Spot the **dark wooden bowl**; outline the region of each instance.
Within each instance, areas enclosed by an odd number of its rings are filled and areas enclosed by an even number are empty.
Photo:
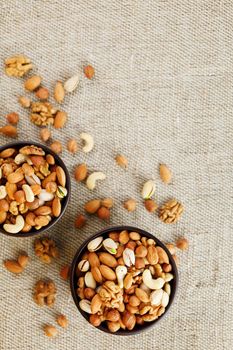
[[[53,218],[48,225],[43,227],[39,230],[32,229],[30,232],[20,232],[16,234],[12,234],[7,232],[3,229],[2,225],[0,225],[0,232],[6,235],[13,237],[28,237],[37,235],[49,230],[52,227],[61,219],[65,212],[70,198],[71,190],[71,185],[70,176],[68,171],[64,163],[61,158],[48,147],[42,144],[32,141],[17,141],[5,145],[0,147],[0,152],[1,152],[5,149],[10,148],[14,148],[18,149],[24,146],[29,145],[34,145],[41,148],[47,153],[52,154],[55,159],[55,163],[63,168],[64,171],[66,175],[66,183],[67,195],[61,202],[62,207],[60,216],[56,218]]]
[[[72,296],[77,307],[79,311],[82,315],[88,322],[91,325],[89,321],[89,315],[82,310],[79,305],[80,298],[76,295],[77,284],[76,267],[86,249],[89,242],[99,236],[104,236],[102,237],[107,238],[107,234],[111,232],[120,232],[124,230],[130,231],[137,232],[143,236],[154,239],[157,245],[162,247],[165,250],[169,257],[170,263],[172,266],[172,271],[174,278],[169,282],[171,286],[171,292],[169,300],[169,303],[165,309],[165,313],[161,315],[158,319],[152,322],[145,322],[143,326],[136,325],[134,329],[130,331],[121,329],[115,333],[110,332],[104,322],[99,327],[95,327],[102,331],[115,335],[134,335],[148,330],[162,320],[167,314],[174,300],[178,285],[178,273],[177,269],[176,264],[171,254],[165,245],[159,240],[151,234],[141,229],[135,227],[127,226],[117,226],[115,227],[111,227],[100,231],[89,238],[83,243],[77,251],[72,262],[70,274],[70,285]]]

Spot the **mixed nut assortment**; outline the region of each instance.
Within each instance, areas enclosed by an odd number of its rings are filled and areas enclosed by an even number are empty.
[[[154,239],[143,237],[137,232],[129,232],[125,230],[120,232],[112,232],[108,234],[106,238],[99,236],[88,243],[86,250],[77,264],[76,270],[77,280],[77,294],[80,300],[79,303],[80,308],[89,315],[89,322],[94,326],[98,327],[105,321],[110,332],[116,332],[120,329],[132,331],[136,325],[141,326],[146,322],[151,322],[155,320],[163,314],[168,304],[171,291],[171,286],[170,282],[174,277],[168,254],[163,248],[157,245]],[[175,247],[172,252],[175,253]]]
[[[52,219],[60,216],[62,208],[62,199],[67,195],[66,182],[66,175],[62,167],[56,164],[54,157],[50,154],[46,154],[43,149],[34,145],[27,145],[19,149],[13,148],[4,149],[0,154],[0,223],[2,227],[7,233],[14,234],[21,232],[29,232],[33,229],[38,230],[48,225]]]

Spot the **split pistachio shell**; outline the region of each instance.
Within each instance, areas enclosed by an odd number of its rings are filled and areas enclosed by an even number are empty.
[[[118,247],[117,243],[110,238],[108,238],[104,240],[103,243],[104,248],[111,254],[115,255],[117,253],[117,249]]]
[[[126,248],[123,252],[123,259],[126,266],[131,267],[129,266],[135,265],[135,255],[133,250],[128,248]]]
[[[84,277],[85,285],[90,288],[95,289],[96,287],[96,282],[91,272],[86,272],[86,273]]]
[[[67,196],[67,189],[65,187],[59,186],[57,188],[56,194],[58,198],[62,199]]]
[[[89,252],[93,252],[99,249],[100,249],[101,245],[102,247],[103,237],[101,236],[99,237],[98,237],[88,243],[87,248]]]
[[[127,272],[127,268],[125,266],[121,265],[120,265],[118,266],[117,266],[115,271],[116,273],[117,278],[119,287],[122,288],[123,288],[123,282],[125,275],[126,277]]]
[[[82,272],[87,272],[89,269],[90,265],[88,260],[81,260],[78,265],[78,269]]]
[[[150,199],[153,195],[155,191],[156,188],[155,183],[153,180],[148,180],[144,185],[142,189],[142,190],[141,194],[143,199]]]
[[[82,299],[79,303],[79,305],[81,309],[82,310],[90,314],[92,313],[91,308],[91,303],[90,301],[86,299]]]

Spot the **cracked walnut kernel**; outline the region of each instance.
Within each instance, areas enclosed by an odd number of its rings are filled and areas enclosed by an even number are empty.
[[[30,59],[23,55],[16,55],[18,56],[13,56],[6,59],[5,62],[5,71],[8,76],[21,77],[22,77],[33,67]]]

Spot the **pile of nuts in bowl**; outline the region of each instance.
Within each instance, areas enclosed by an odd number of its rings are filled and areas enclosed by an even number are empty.
[[[5,232],[11,234],[16,234],[20,232],[26,233],[32,230],[39,230],[49,224],[52,219],[60,216],[62,208],[61,201],[67,195],[66,182],[66,175],[62,167],[57,165],[54,158],[51,154],[46,154],[43,149],[34,145],[27,145],[19,149],[15,148],[7,148],[0,152],[0,224]]]
[[[131,331],[135,327],[140,328],[146,322],[152,322],[159,318],[164,312],[169,303],[171,291],[171,284],[169,283],[174,277],[171,264],[167,253],[162,247],[157,245],[154,239],[141,236],[138,232],[130,232],[125,230],[120,232],[110,232],[105,240],[103,236],[99,236],[88,243],[87,248],[76,267],[77,284],[77,288],[76,292],[79,298],[79,306],[81,310],[90,315],[89,322],[94,326],[98,327],[105,321],[109,332],[116,332],[121,329]]]

